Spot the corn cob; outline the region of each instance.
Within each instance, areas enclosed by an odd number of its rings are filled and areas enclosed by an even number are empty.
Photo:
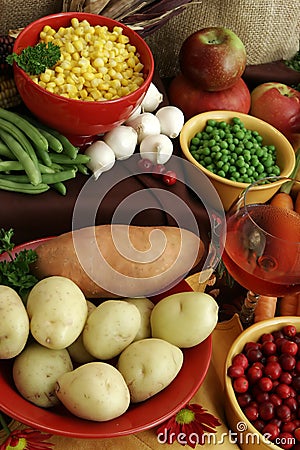
[[[8,35],[0,35],[0,107],[5,108],[11,108],[20,104],[21,100],[14,82],[13,75],[12,67],[6,62],[6,57],[13,52],[13,47],[15,40],[15,38]]]
[[[9,75],[12,73],[12,69],[10,65],[6,62],[6,57],[10,54],[12,53],[15,40],[14,38],[8,35],[0,35],[0,74],[3,75],[8,73]]]
[[[5,108],[11,108],[20,104],[21,103],[21,99],[18,92],[12,76],[4,75],[0,75],[0,107]]]

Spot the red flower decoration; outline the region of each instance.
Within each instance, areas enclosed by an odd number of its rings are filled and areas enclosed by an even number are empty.
[[[201,405],[195,404],[188,404],[176,414],[158,428],[157,433],[160,442],[171,444],[175,441],[182,445],[188,445],[193,448],[195,448],[197,444],[204,445],[205,441],[205,433],[216,433],[215,427],[220,426],[221,424],[218,419],[204,409]]]
[[[12,431],[9,435],[4,443],[0,445],[0,450],[43,450],[50,449],[55,444],[44,442],[51,437],[51,434],[46,434],[30,429],[20,430]]]

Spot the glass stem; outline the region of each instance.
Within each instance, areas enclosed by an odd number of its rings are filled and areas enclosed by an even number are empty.
[[[259,295],[252,292],[253,291],[248,291],[244,302],[241,309],[239,316],[242,325],[247,326],[251,325],[253,321],[254,313],[257,303],[259,299]]]

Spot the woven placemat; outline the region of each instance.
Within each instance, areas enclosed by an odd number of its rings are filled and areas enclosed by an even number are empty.
[[[181,14],[172,19],[165,25],[146,39],[153,53],[159,75],[164,78],[174,76],[178,71],[178,56],[181,45],[186,37],[196,30],[209,26],[223,26],[232,29],[241,39],[245,45],[247,53],[247,65],[260,64],[282,59],[287,59],[294,55],[299,48],[300,32],[300,14],[299,1],[289,0],[270,0],[266,1],[258,0],[204,0],[200,2],[191,2]]]

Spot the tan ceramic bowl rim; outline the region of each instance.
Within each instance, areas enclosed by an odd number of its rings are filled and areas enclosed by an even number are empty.
[[[236,348],[240,342],[245,337],[249,336],[249,338],[244,342],[251,341],[252,332],[261,328],[261,336],[264,332],[265,327],[272,325],[276,326],[278,325],[282,325],[289,323],[298,325],[298,329],[300,329],[300,316],[280,316],[258,322],[241,332],[241,333],[233,342],[228,352],[225,363],[225,390],[229,398],[227,401],[230,401],[232,407],[239,418],[247,427],[246,432],[260,436],[260,444],[267,444],[270,449],[275,450],[282,450],[282,448],[271,442],[264,440],[263,436],[252,424],[247,418],[239,405],[234,391],[232,386],[232,382],[230,378],[227,374],[227,369],[231,364],[233,356],[238,352]]]
[[[189,140],[187,136],[191,124],[196,123],[199,118],[207,118],[206,120],[212,119],[219,120],[227,120],[234,117],[240,118],[241,120],[246,119],[259,124],[269,131],[277,135],[281,138],[283,143],[290,152],[291,156],[290,164],[282,170],[279,176],[281,177],[290,175],[295,165],[295,156],[293,147],[286,137],[274,127],[268,123],[260,119],[248,114],[224,110],[214,110],[195,115],[186,121],[179,135],[181,149],[188,160],[203,171],[206,175],[217,181],[230,186],[243,189],[244,189],[251,184],[229,180],[224,177],[221,177],[208,170],[195,159],[194,159],[189,150]],[[257,190],[263,190],[268,189],[271,185],[262,185],[257,187]],[[278,186],[282,183],[280,181],[272,183],[272,186]],[[244,125],[248,128],[250,125]]]

